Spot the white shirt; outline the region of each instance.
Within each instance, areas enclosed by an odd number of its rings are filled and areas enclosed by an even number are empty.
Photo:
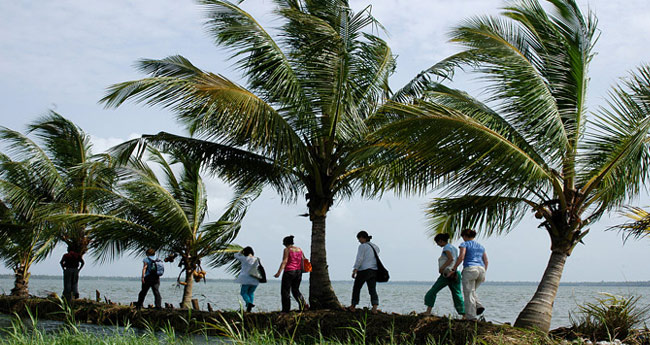
[[[377,263],[373,249],[373,247],[376,251],[378,255],[380,251],[376,245],[369,242],[359,244],[357,255],[353,268],[359,271],[370,269],[377,270]]]
[[[259,285],[259,280],[255,278],[248,274],[252,267],[257,267],[259,264],[258,258],[253,256],[245,256],[240,253],[234,253],[235,258],[241,262],[241,270],[235,282],[239,283],[243,285]]]
[[[447,260],[448,258],[445,252],[450,252],[450,253],[452,257],[452,261],[448,267],[449,268],[453,268],[454,265],[458,257],[458,249],[454,246],[449,243],[447,243],[443,248],[441,255],[438,260],[439,268],[443,268],[442,267]]]

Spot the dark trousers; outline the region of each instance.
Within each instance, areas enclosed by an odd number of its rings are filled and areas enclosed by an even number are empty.
[[[291,271],[284,271],[282,277],[281,288],[281,292],[282,312],[289,312],[291,308],[290,293],[291,293],[298,303],[300,308],[303,309],[306,304],[304,298],[299,289],[302,278],[302,274],[301,270],[293,270]]]
[[[64,298],[71,299],[74,295],[74,298],[79,298],[78,286],[79,270],[78,268],[64,268],[63,275],[63,279],[64,287],[63,294]]]
[[[351,305],[355,306],[359,303],[360,295],[360,291],[364,283],[366,283],[371,300],[371,304],[374,306],[379,304],[379,300],[378,295],[376,291],[377,275],[377,270],[367,269],[366,270],[358,271],[354,282],[351,301]]]
[[[136,303],[136,307],[142,307],[145,298],[147,293],[150,288],[153,292],[155,301],[155,308],[161,308],[162,299],[160,293],[159,294],[160,279],[157,275],[153,274],[144,277],[144,281],[142,284],[141,290],[138,296],[138,300]]]

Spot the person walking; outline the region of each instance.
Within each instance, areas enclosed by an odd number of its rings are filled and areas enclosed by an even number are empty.
[[[71,246],[67,246],[67,253],[63,255],[60,264],[63,270],[63,281],[64,285],[63,296],[65,299],[70,300],[74,297],[75,299],[79,298],[78,286],[79,272],[83,267],[85,263],[81,255]]]
[[[367,286],[371,301],[372,308],[371,312],[375,315],[378,311],[379,299],[376,289],[377,279],[377,273],[378,267],[376,258],[380,250],[378,246],[369,241],[373,238],[365,231],[360,231],[356,236],[359,242],[357,254],[353,268],[352,277],[354,280],[351,303],[347,310],[355,311],[360,299],[360,291],[365,282]]]
[[[285,247],[283,251],[283,256],[281,264],[277,272],[274,276],[278,278],[282,272],[281,291],[282,312],[285,313],[289,312],[291,307],[290,294],[291,293],[298,303],[300,310],[307,310],[309,307],[299,289],[302,278],[302,272],[304,255],[301,249],[294,245],[294,236],[288,236],[283,239],[283,244]]]
[[[451,293],[455,308],[459,315],[465,315],[464,301],[461,289],[461,272],[451,270],[458,258],[458,249],[449,242],[449,234],[437,234],[434,238],[435,243],[442,248],[442,253],[438,260],[439,271],[440,275],[434,284],[425,295],[424,302],[427,307],[426,311],[421,315],[430,315],[436,299],[437,293],[445,287],[449,287]]]
[[[259,284],[259,280],[248,273],[253,270],[257,270],[260,264],[259,258],[255,257],[253,249],[249,246],[246,246],[241,252],[235,253],[234,257],[241,263],[241,270],[236,280],[236,282],[241,284],[241,288],[240,293],[246,304],[246,312],[251,312],[252,308],[255,307],[254,303],[254,293]]]
[[[452,266],[452,271],[455,271],[462,261],[463,265],[462,276],[462,285],[464,297],[465,309],[465,318],[469,320],[476,320],[478,315],[482,314],[486,310],[480,302],[476,293],[477,288],[485,281],[485,274],[488,267],[488,258],[484,247],[473,239],[476,237],[476,231],[469,229],[465,229],[461,233],[464,242],[459,245],[460,250],[457,262]]]
[[[136,308],[142,308],[143,302],[150,287],[154,295],[155,307],[157,309],[161,309],[162,299],[159,292],[160,278],[157,272],[157,265],[163,265],[162,261],[156,257],[156,253],[154,249],[150,248],[145,252],[147,257],[143,260],[142,279],[141,277],[142,286],[138,296],[138,300],[136,303]]]

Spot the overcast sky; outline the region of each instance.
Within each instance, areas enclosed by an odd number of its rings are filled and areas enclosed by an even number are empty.
[[[204,19],[201,8],[190,0],[87,1],[59,0],[55,1],[0,1],[0,125],[23,131],[26,125],[52,109],[71,120],[92,136],[96,152],[142,134],[163,131],[184,134],[183,128],[176,123],[172,114],[164,110],[130,104],[107,110],[97,103],[111,84],[144,77],[133,68],[134,61],[143,58],[160,58],[177,54],[183,55],[200,68],[240,80],[225,51],[215,46],[202,25]],[[367,230],[381,249],[382,258],[395,280],[433,280],[437,275],[435,266],[441,250],[429,239],[423,211],[432,195],[406,198],[387,195],[381,200],[352,199],[335,204],[328,216],[327,244],[331,278],[337,280],[349,279],[357,245],[355,234],[362,229]],[[456,51],[453,45],[445,41],[448,30],[470,16],[497,13],[503,2],[492,0],[350,0],[356,10],[371,4],[373,13],[390,33],[387,39],[398,59],[397,71],[390,82],[394,89],[402,85],[422,70]],[[593,0],[579,1],[585,13],[589,7],[598,15],[601,34],[590,71],[591,80],[588,104],[592,110],[603,104],[609,87],[635,67],[648,60],[648,38],[650,34],[650,3],[646,0]],[[578,245],[566,266],[563,281],[648,281],[650,276],[646,263],[650,261],[650,240],[623,243],[619,234],[603,230],[624,220],[615,214],[593,225],[584,245]],[[243,224],[243,230],[235,243],[253,246],[270,273],[280,264],[283,236],[294,234],[298,245],[309,251],[310,224],[307,218],[298,216],[306,212],[306,204],[283,205],[274,193],[269,191],[254,203]],[[531,214],[510,235],[478,240],[485,245],[491,262],[486,279],[496,281],[536,281],[540,279],[550,254],[550,241]],[[111,263],[91,263],[82,275],[139,276],[141,267],[140,258],[126,257]],[[218,217],[230,196],[229,188],[217,180],[207,178],[211,217]],[[243,6],[265,25],[276,25],[270,13],[271,1],[247,0]],[[33,268],[33,274],[60,274],[58,263],[61,253],[60,248],[53,256]],[[229,278],[222,270],[212,270],[207,278]],[[649,206],[647,195],[633,203],[639,206]],[[168,266],[169,276],[175,276],[174,268]],[[0,273],[11,272],[4,267]]]

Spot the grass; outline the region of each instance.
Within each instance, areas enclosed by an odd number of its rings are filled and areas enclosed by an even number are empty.
[[[639,304],[640,296],[628,296],[630,297],[619,296],[607,293],[601,293],[602,297],[596,298],[594,302],[588,302],[581,306],[578,306],[579,310],[577,314],[570,317],[573,328],[579,333],[593,340],[602,340],[627,339],[634,329],[644,325],[650,311],[650,306]]]
[[[39,322],[36,316],[28,312],[29,317],[22,319],[16,316],[12,320],[11,326],[7,327],[0,332],[0,345],[75,345],[79,344],[108,345],[115,345],[176,344],[180,345],[191,344],[198,338],[198,343],[205,344],[221,343],[226,344],[286,345],[303,344],[344,345],[364,345],[369,343],[366,337],[366,324],[363,320],[350,328],[352,336],[344,340],[334,339],[327,339],[319,332],[308,338],[301,338],[299,342],[292,336],[281,336],[272,331],[262,331],[256,330],[244,331],[243,324],[234,324],[224,319],[205,324],[202,332],[198,332],[198,337],[191,337],[177,334],[171,326],[155,330],[151,327],[143,331],[139,331],[130,327],[106,327],[100,332],[92,332],[84,331],[77,324],[72,325],[67,321],[61,323],[61,327],[54,331],[46,331],[39,327]],[[432,335],[426,342],[417,342],[413,339],[405,339],[392,335],[385,340],[377,343],[383,345],[431,345],[454,344],[458,343],[444,337],[436,340]],[[474,338],[474,340],[463,344],[480,345],[509,345],[513,343],[506,339],[499,341],[490,341]],[[223,332],[223,337],[208,336],[208,331],[212,328]],[[540,339],[529,344],[549,344],[547,339]]]
[[[332,311],[315,311],[287,314],[267,313],[221,312],[210,313],[197,311],[136,311],[132,308],[109,305],[80,300],[70,306],[64,300],[18,299],[6,297],[0,303],[5,312],[16,312],[11,325],[0,330],[0,345],[9,344],[191,344],[210,344],[214,343],[271,345],[304,344],[355,345],[359,344],[402,345],[555,345],[560,344],[562,339],[573,339],[561,334],[553,334],[561,338],[550,337],[543,333],[484,322],[470,322],[441,317],[419,317],[415,315],[372,315],[363,312],[351,313]],[[610,303],[603,302],[584,306],[585,310],[597,310],[609,320],[619,320],[614,314],[641,315],[633,307],[635,300],[624,300],[612,299]],[[29,309],[41,312],[44,319],[60,320],[60,326],[52,331],[39,326],[38,316]],[[597,340],[613,339],[622,329],[609,322],[606,328],[608,336]],[[87,329],[86,322],[107,325],[94,329]],[[643,333],[634,331],[645,338],[650,334],[645,329]],[[592,324],[605,317],[590,318]],[[650,344],[642,341],[631,344]],[[101,314],[108,317],[95,317]]]

